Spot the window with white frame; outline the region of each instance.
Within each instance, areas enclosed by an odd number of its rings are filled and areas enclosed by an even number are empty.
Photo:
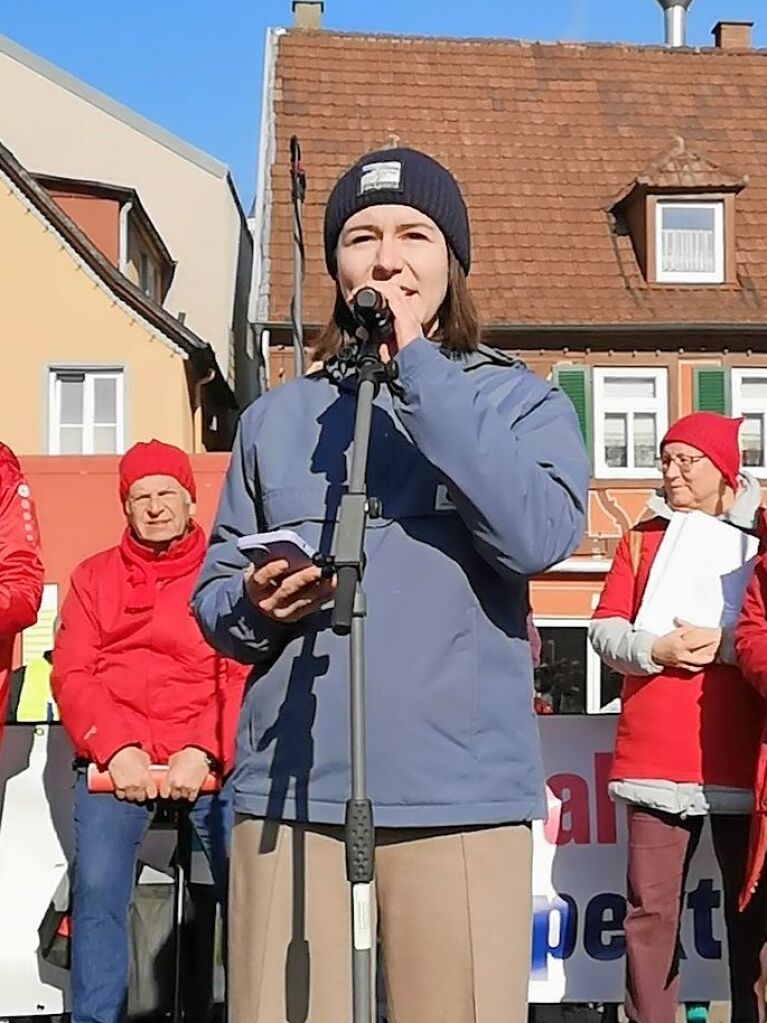
[[[623,682],[623,676],[602,662],[599,662],[597,672],[591,681],[588,689],[589,699],[587,706],[587,713],[616,713],[620,711],[620,698]],[[592,651],[595,659],[599,660],[597,654]]]
[[[535,667],[534,682],[536,695],[551,707],[552,713],[565,714],[605,713],[617,710],[616,700],[619,696],[622,680],[616,673],[602,665],[598,656],[588,642],[588,623],[581,619],[536,618],[535,623],[541,642],[540,663]]]
[[[98,454],[121,453],[124,449],[124,378],[122,369],[95,369],[62,368],[50,370],[49,378],[49,454]]]
[[[743,467],[760,475],[767,475],[767,451],[766,446],[767,424],[767,366],[763,369],[735,369],[731,370],[732,396],[732,411],[735,416],[742,416],[744,420],[740,430],[740,437]]]
[[[656,241],[656,280],[662,283],[722,283],[724,279],[724,204],[720,201],[702,202],[659,200],[656,205],[655,237]]]
[[[627,368],[620,367],[614,369],[598,368],[593,371],[594,389],[593,393],[595,452],[595,475],[599,478],[627,478],[656,475],[659,441],[666,429],[668,417],[667,398],[667,371],[663,369]]]
[[[157,275],[154,263],[150,256],[143,249],[140,253],[139,266],[139,286],[142,291],[151,298],[157,299],[156,283],[157,285]]]

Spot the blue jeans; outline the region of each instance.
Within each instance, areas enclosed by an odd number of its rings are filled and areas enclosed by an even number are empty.
[[[122,1014],[127,991],[129,963],[128,918],[138,850],[152,820],[153,812],[146,805],[120,801],[112,795],[88,793],[84,772],[78,770],[74,804],[75,850],[72,934],[71,1001],[72,1023],[117,1023]],[[231,786],[226,785],[219,795],[201,795],[190,810],[190,820],[208,857],[219,903],[225,908],[228,877],[228,861],[232,824]]]

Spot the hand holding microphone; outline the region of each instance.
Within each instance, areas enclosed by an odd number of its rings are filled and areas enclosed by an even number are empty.
[[[366,285],[355,292],[350,304],[355,321],[366,331],[368,338],[379,342],[379,351],[382,362],[387,363],[400,351],[414,340],[422,335],[422,327],[401,288],[392,281],[378,281],[374,284]]]
[[[380,291],[372,287],[364,287],[356,292],[352,300],[352,311],[355,319],[367,332],[369,337],[377,336],[382,340],[388,340],[393,331],[393,318],[391,310],[386,300]]]

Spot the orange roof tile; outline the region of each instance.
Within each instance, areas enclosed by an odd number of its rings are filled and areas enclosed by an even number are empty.
[[[462,184],[472,220],[473,262],[470,283],[486,324],[767,323],[767,51],[732,51],[371,36],[291,29],[279,38],[273,101],[275,160],[271,173],[272,208],[268,258],[269,320],[288,322],[292,280],[292,242],[288,158],[290,135],[298,135],[309,182],[303,220],[308,251],[303,313],[306,323],[323,323],[332,304],[332,287],[324,267],[321,239],[323,204],[337,175],[363,152],[397,143],[423,149],[448,166]],[[747,183],[735,200],[738,286],[702,287],[647,286],[629,238],[615,234],[609,206],[635,182],[656,187],[708,187],[737,190]]]

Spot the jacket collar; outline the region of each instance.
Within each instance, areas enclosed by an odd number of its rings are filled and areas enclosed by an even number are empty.
[[[177,563],[183,560],[196,549],[201,539],[204,544],[204,535],[200,525],[190,520],[186,533],[171,542],[167,549],[158,552],[138,540],[129,527],[124,531],[120,547],[124,557],[128,561],[141,563],[148,567],[158,568],[170,563]]]
[[[197,570],[203,562],[206,544],[205,534],[197,524],[192,522],[187,533],[171,544],[166,551],[157,553],[139,542],[129,529],[125,530],[120,545],[120,554],[126,570],[129,589],[126,611],[148,610],[154,606],[157,584],[162,580],[178,578]]]
[[[725,513],[719,517],[724,521],[744,530],[752,530],[759,525],[760,512],[762,500],[761,489],[758,481],[748,473],[742,472],[739,476],[739,488],[732,506]],[[667,503],[661,488],[648,500],[647,509],[652,515],[670,520],[674,512]]]
[[[483,344],[470,351],[457,351],[434,342],[430,342],[440,349],[441,354],[451,361],[456,363],[465,372],[487,365],[515,366],[520,367],[524,365],[519,360],[503,351]],[[328,379],[343,392],[354,392],[356,388],[356,367],[339,363],[337,359],[330,359],[326,365],[307,375],[309,379]]]

